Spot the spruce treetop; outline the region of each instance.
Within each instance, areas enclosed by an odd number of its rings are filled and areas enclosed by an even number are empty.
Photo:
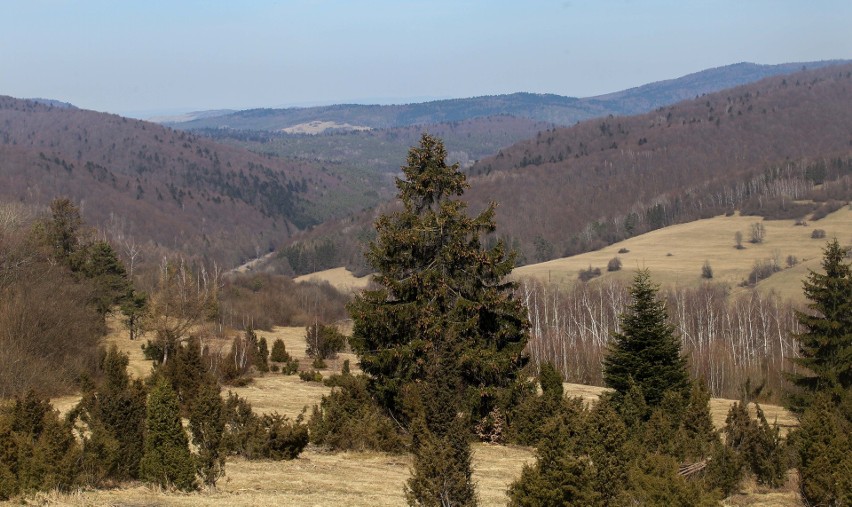
[[[681,354],[681,343],[675,332],[674,326],[669,324],[665,302],[657,298],[658,286],[651,281],[648,270],[639,270],[629,290],[632,300],[625,313],[621,315],[621,331],[613,334],[613,341],[604,362],[604,381],[622,395],[630,389],[632,380],[641,391],[650,407],[660,405],[666,391],[675,391],[685,398],[689,395],[690,383],[686,360]]]
[[[792,359],[796,364],[807,369],[808,373],[792,373],[789,378],[801,391],[792,395],[792,409],[801,410],[809,404],[811,396],[818,391],[833,391],[841,396],[852,388],[852,268],[845,261],[846,252],[835,239],[827,244],[822,262],[823,273],[811,271],[804,283],[804,293],[808,300],[810,312],[797,312],[797,319],[805,330],[796,336],[799,346],[799,357]]]

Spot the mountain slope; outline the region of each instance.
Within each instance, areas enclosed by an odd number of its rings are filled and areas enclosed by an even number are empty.
[[[609,115],[636,114],[698,95],[755,81],[766,77],[794,72],[803,68],[816,68],[842,63],[841,60],[773,65],[742,63],[707,70],[674,79],[651,84],[597,97],[577,98],[548,94],[519,93],[398,105],[366,105],[348,104],[316,107],[275,109],[252,109],[219,116],[197,117],[188,121],[167,123],[177,128],[184,129],[210,128],[246,130],[279,130],[318,121],[373,128],[385,128],[453,122],[496,115],[509,115],[562,125],[572,125],[578,121]]]
[[[322,201],[352,190],[353,182],[345,182],[308,163],[264,157],[236,147],[221,145],[207,139],[154,124],[91,111],[55,107],[49,104],[0,96],[0,200],[45,205],[58,196],[68,196],[81,205],[85,219],[90,224],[121,229],[141,243],[195,255],[204,255],[230,265],[259,251],[265,251],[298,230],[330,217],[321,207]]]
[[[533,139],[521,142],[477,163],[468,170],[471,189],[464,195],[474,213],[492,201],[497,201],[497,231],[519,254],[520,263],[531,263],[592,250],[641,233],[674,224],[740,210],[747,214],[759,214],[777,218],[803,218],[820,204],[805,204],[796,200],[850,199],[852,188],[852,64],[779,76],[690,100],[643,115],[592,120],[570,127],[541,132]],[[293,263],[320,248],[335,255],[326,255],[322,262],[302,263],[306,272],[346,265],[361,274],[366,271],[359,254],[377,213],[386,207],[357,218],[323,224],[293,239],[301,243],[285,248],[281,255]]]
[[[522,142],[474,165],[470,171],[474,176],[469,198],[476,208],[491,200],[499,201],[498,222],[501,231],[521,244],[530,261],[589,250],[650,229],[738,209],[804,215],[789,200],[806,198],[818,183],[844,178],[839,185],[825,184],[817,196],[849,199],[849,175],[852,169],[852,65],[844,65],[778,77],[708,95],[642,115],[588,121],[573,127],[540,133],[536,139]],[[539,252],[529,247],[538,241]]]

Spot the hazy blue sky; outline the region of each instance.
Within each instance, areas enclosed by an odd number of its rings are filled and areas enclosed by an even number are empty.
[[[221,108],[243,108],[347,102],[382,103],[527,91],[576,96],[592,96],[735,62],[778,63],[852,57],[852,0],[730,0],[708,1],[666,0],[453,1],[399,0],[375,1],[313,0],[4,0],[0,5],[0,94],[22,97],[45,97],[68,101],[82,107],[125,114],[138,114]]]

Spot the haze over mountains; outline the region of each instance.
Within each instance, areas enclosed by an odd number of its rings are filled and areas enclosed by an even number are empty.
[[[850,66],[827,61],[769,66],[736,64],[590,99],[524,93],[396,106],[333,106],[318,108],[244,111],[221,116],[214,112],[174,126],[196,132],[183,132],[151,123],[83,110],[54,100],[0,98],[0,200],[43,206],[58,196],[67,196],[80,203],[87,221],[158,249],[205,257],[231,265],[297,239],[303,243],[296,249],[308,256],[325,247],[324,259],[313,267],[358,263],[364,239],[368,238],[373,212],[357,214],[392,197],[394,174],[424,129],[445,140],[450,159],[468,166],[473,186],[467,197],[475,209],[492,199],[499,201],[498,230],[528,262],[586,249],[666,224],[740,206],[779,181],[800,185],[799,195],[808,192],[816,181],[803,174],[812,162],[849,157],[852,126]],[[276,130],[312,122],[368,126],[371,130],[310,135],[283,134]],[[813,69],[694,99],[707,91],[803,68]],[[737,190],[770,167],[785,173],[746,191]],[[647,111],[664,104],[667,108],[638,116],[590,120],[569,128],[556,128],[558,124],[574,125],[578,119]],[[828,164],[822,179],[838,179],[845,168]],[[691,99],[675,106],[667,105],[685,97]]]
[[[637,114],[702,94],[756,81],[771,76],[843,63],[837,60],[769,65],[741,63],[705,70],[674,79],[657,82],[609,94],[586,98],[567,97],[553,94],[521,93],[435,101],[400,105],[372,105],[346,104],[316,107],[273,109],[252,109],[219,115],[214,111],[204,111],[188,114],[170,121],[163,119],[161,123],[182,129],[216,128],[221,129],[278,131],[314,121],[319,121],[375,128],[386,128],[454,122],[496,115],[508,115],[567,126],[583,120],[601,116]]]

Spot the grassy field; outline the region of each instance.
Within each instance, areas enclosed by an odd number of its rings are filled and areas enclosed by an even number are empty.
[[[404,505],[404,484],[409,476],[411,463],[409,456],[371,452],[357,453],[330,453],[310,445],[296,460],[282,462],[229,459],[226,468],[226,476],[221,479],[217,488],[189,494],[165,491],[140,484],[129,484],[116,489],[79,491],[70,494],[48,493],[26,499],[30,503],[39,504],[85,506],[106,505],[209,505],[252,506],[265,505],[316,506],[336,505],[382,507]],[[481,506],[506,505],[506,487],[519,477],[523,464],[534,462],[534,449],[524,447],[475,444],[473,448],[474,475]],[[317,403],[330,390],[320,383],[304,382],[297,377],[270,373],[256,379],[250,386],[231,389],[251,402],[256,411],[267,413],[274,411],[292,417]],[[762,489],[747,482],[738,494],[726,500],[725,505],[771,506],[801,506],[796,493],[795,476],[791,476],[787,486],[779,490]],[[139,340],[131,342],[116,321],[112,322],[108,342],[131,354],[130,369],[133,374],[142,376],[150,372],[151,364],[142,357]],[[306,365],[310,362],[305,356],[305,328],[281,327],[270,332],[258,331],[270,343],[281,337],[289,353]],[[776,419],[784,432],[797,424],[795,418],[780,406],[762,406],[770,422]],[[564,383],[566,396],[579,396],[592,403],[606,388]],[[711,414],[717,427],[723,426],[725,417],[733,400],[711,399]],[[341,369],[343,360],[348,358],[355,365],[355,356],[346,353],[328,363],[325,375]],[[63,397],[52,401],[62,412],[70,409],[79,397]]]
[[[355,277],[350,271],[342,267],[317,272],[295,278],[295,282],[310,281],[323,281],[327,282],[338,290],[344,293],[349,293],[366,288],[370,281],[370,276],[360,277]]]
[[[631,238],[596,251],[518,268],[512,273],[514,277],[530,277],[563,285],[575,284],[579,271],[590,266],[601,268],[603,278],[631,280],[636,269],[648,268],[654,280],[665,285],[691,286],[702,283],[701,272],[705,260],[712,266],[714,281],[723,282],[740,291],[747,289],[737,287],[749,274],[755,262],[775,258],[781,267],[785,267],[787,256],[795,256],[800,262],[791,268],[786,268],[759,283],[758,288],[765,291],[773,290],[783,297],[798,300],[802,299],[801,284],[809,269],[818,269],[826,241],[836,236],[843,246],[852,243],[852,210],[846,206],[819,221],[810,222],[805,226],[797,226],[793,220],[765,220],[752,216],[721,216],[668,227]],[[760,222],[765,227],[765,238],[762,244],[749,243],[751,226]],[[607,272],[607,262],[615,257],[619,257],[623,266],[621,271]],[[735,235],[739,230],[743,235],[743,250],[735,249]],[[812,239],[811,234],[817,228],[826,232],[826,239]],[[628,249],[628,253],[617,253],[621,249]]]

